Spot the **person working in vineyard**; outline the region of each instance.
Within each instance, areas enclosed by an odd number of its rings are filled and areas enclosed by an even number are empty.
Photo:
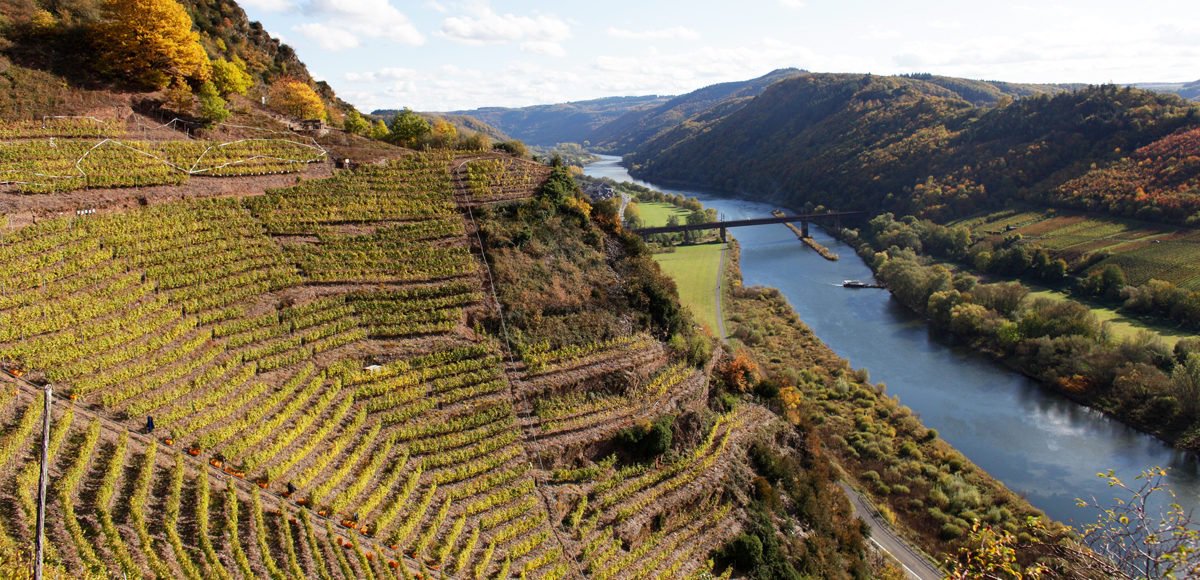
[[[145,429],[147,434],[151,434],[154,432],[155,426],[152,416],[147,416]]]

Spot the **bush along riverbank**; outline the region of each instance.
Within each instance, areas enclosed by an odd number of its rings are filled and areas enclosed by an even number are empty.
[[[897,220],[889,213],[874,218],[864,230],[844,230],[838,235],[854,248],[901,303],[926,317],[930,324],[1077,402],[1096,408],[1133,427],[1156,436],[1180,449],[1200,450],[1200,339],[1181,339],[1172,350],[1154,333],[1140,333],[1124,340],[1115,340],[1087,306],[1073,301],[1029,297],[1029,290],[1019,282],[983,283],[969,272],[955,271],[920,253],[920,249],[940,246],[948,228],[932,226],[911,218]]]
[[[1023,567],[1043,563],[1061,577],[1086,578],[1086,549],[1081,547],[1067,528],[1052,521],[925,427],[914,413],[869,380],[866,371],[857,371],[830,349],[798,317],[780,292],[772,288],[742,287],[736,243],[728,261],[726,303],[735,360],[757,369],[758,380],[735,380],[727,368],[717,373],[728,395],[714,392],[716,398],[749,391],[794,425],[810,442],[808,446],[832,457],[855,485],[870,495],[885,517],[904,535],[953,571],[966,571],[964,562],[976,558],[988,534],[1006,537]]]

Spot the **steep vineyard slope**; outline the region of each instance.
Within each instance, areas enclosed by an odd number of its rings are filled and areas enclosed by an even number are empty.
[[[754,405],[711,411],[708,387],[714,362],[662,276],[628,239],[588,223],[593,212],[571,192],[549,186],[561,170],[495,154],[393,153],[398,158],[255,194],[195,198],[181,182],[199,178],[180,168],[219,167],[233,174],[297,170],[294,152],[259,149],[302,145],[252,140],[249,152],[195,140],[128,140],[128,126],[66,118],[52,123],[11,122],[1,128],[13,150],[5,198],[18,205],[68,196],[79,202],[146,187],[177,188],[185,199],[6,224],[0,242],[0,362],[27,371],[0,395],[0,549],[14,550],[32,541],[41,383],[55,386],[48,554],[51,564],[75,575],[146,577],[261,577],[390,578],[429,569],[457,577],[677,577],[706,569],[710,554],[743,529],[751,442],[774,439],[788,427]],[[671,454],[656,461],[638,460],[620,438],[665,421],[676,425]],[[535,245],[551,253],[541,276],[503,217],[513,212],[533,219]],[[58,177],[77,148],[94,147],[97,139],[112,139],[118,154],[95,148],[82,175]],[[826,546],[832,561],[863,567],[861,537]],[[577,295],[579,280],[593,280],[595,288]],[[540,296],[527,295],[532,283],[546,282]],[[62,151],[38,148],[53,136]]]
[[[55,408],[66,450],[51,471],[57,489],[50,532],[57,560],[69,569],[139,575],[272,575],[283,569],[294,575],[361,577],[384,573],[384,560],[416,559],[407,563],[491,574],[508,567],[555,575],[568,570],[535,490],[497,345],[469,330],[467,312],[480,309],[479,272],[454,203],[450,156],[422,155],[244,199],[186,200],[129,212],[48,221],[8,232],[0,241],[5,269],[0,357],[30,370],[25,379],[51,382],[72,401]],[[5,398],[6,474],[0,497],[4,539],[23,544],[29,539],[28,485],[31,431],[41,407],[31,403],[32,387],[23,382]],[[163,526],[148,525],[143,514],[160,506],[169,516]],[[155,420],[153,438],[140,433],[148,416]],[[358,546],[362,553],[331,547],[335,542]],[[265,527],[264,519],[292,525]]]

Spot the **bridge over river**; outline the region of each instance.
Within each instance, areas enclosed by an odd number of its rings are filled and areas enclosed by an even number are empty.
[[[777,217],[719,221],[696,224],[684,224],[642,228],[631,230],[645,238],[654,234],[710,230],[719,229],[721,241],[726,241],[728,228],[799,222],[801,226],[801,237],[809,237],[809,222],[818,221],[831,225],[835,231],[841,228],[841,218],[862,215],[862,211],[841,211],[777,216]]]

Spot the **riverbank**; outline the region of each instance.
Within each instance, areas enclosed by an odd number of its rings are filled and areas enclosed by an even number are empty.
[[[977,519],[1016,533],[1021,533],[1026,517],[1045,518],[1042,512],[987,473],[931,430],[907,407],[888,395],[885,387],[870,383],[867,371],[856,371],[817,337],[775,288],[743,287],[738,244],[734,243],[727,260],[725,297],[731,329],[730,348],[750,351],[767,376],[776,377],[784,387],[794,387],[800,397],[783,410],[796,425],[808,425],[820,435],[821,444],[846,471],[855,487],[865,491],[905,538],[942,561],[954,554]],[[1058,537],[1067,531],[1053,523],[1051,536]]]
[[[870,369],[873,382],[885,382],[887,395],[896,397],[940,437],[1008,487],[1053,518],[1079,527],[1095,520],[1096,513],[1078,508],[1076,498],[1113,498],[1113,490],[1095,474],[1111,469],[1128,481],[1150,466],[1162,466],[1171,469],[1167,480],[1185,509],[1200,509],[1200,466],[1193,455],[1179,452],[1148,436],[1042,387],[944,333],[931,332],[926,321],[882,290],[846,290],[840,286],[844,279],[872,280],[872,272],[851,248],[817,227],[812,229],[813,238],[842,255],[839,262],[829,262],[812,252],[798,248],[794,234],[782,227],[763,227],[737,229],[741,272],[747,284],[778,288],[808,329],[841,358]],[[721,219],[748,219],[768,216],[777,206],[694,191],[666,191],[695,198],[719,212]],[[588,168],[589,174],[625,182],[631,179],[617,158],[609,157]],[[727,332],[734,335],[740,324],[731,321]],[[1161,501],[1153,509],[1166,507]]]
[[[814,335],[776,289],[743,288],[738,243],[678,246],[654,257],[678,286],[681,300],[709,328],[717,327],[718,303],[724,303],[726,320],[731,326],[730,349],[747,351],[768,376],[797,396],[777,410],[804,431],[819,433],[820,446],[836,459],[851,485],[878,507],[882,518],[906,540],[941,563],[953,558],[977,520],[1017,534],[1025,531],[1022,522],[1031,517],[1046,521],[1046,515],[984,471],[930,430],[907,408],[888,395],[882,386],[870,384],[865,371],[855,371]],[[1052,522],[1039,540],[1053,542],[1070,535],[1066,528]],[[722,250],[728,256],[718,273]]]
[[[844,235],[898,301],[924,319],[931,327],[952,336],[1007,367],[1036,381],[1042,388],[1096,410],[1188,453],[1200,449],[1200,423],[1194,399],[1196,383],[1191,371],[1199,366],[1183,352],[1173,352],[1161,338],[1149,333],[1123,338],[1113,335],[1089,306],[1062,296],[1044,293],[1038,297],[1017,281],[984,284],[968,271],[950,269],[942,262],[880,240],[897,238],[909,233],[907,223],[875,219],[862,239],[857,232],[845,231]]]

